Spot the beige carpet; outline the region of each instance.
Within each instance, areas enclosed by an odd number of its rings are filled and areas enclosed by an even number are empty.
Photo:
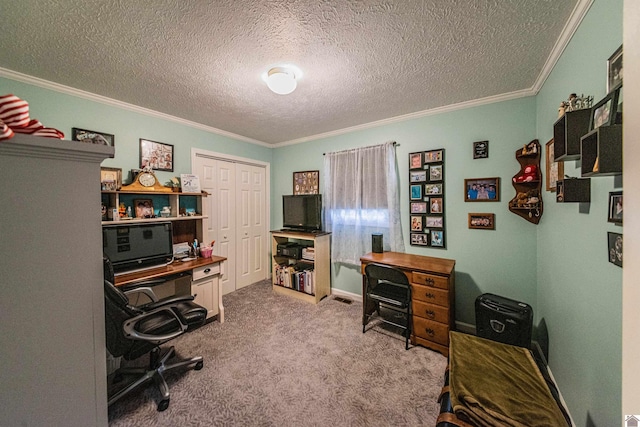
[[[199,371],[181,371],[167,375],[172,397],[169,408],[163,412],[155,411],[159,394],[152,383],[115,403],[109,409],[110,426],[418,426],[434,426],[439,408],[436,401],[441,389],[447,359],[438,353],[419,347],[404,348],[404,339],[377,326],[363,334],[361,323],[361,303],[355,302],[351,305],[328,298],[315,305],[273,293],[269,282],[261,282],[224,296],[225,323],[212,322],[171,342],[176,348],[178,357],[200,355],[204,357],[204,368]]]

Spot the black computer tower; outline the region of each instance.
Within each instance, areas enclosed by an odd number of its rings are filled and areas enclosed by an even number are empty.
[[[508,344],[527,348],[531,348],[533,312],[531,305],[489,293],[486,293],[477,297],[475,302],[476,320],[476,332],[477,336]]]

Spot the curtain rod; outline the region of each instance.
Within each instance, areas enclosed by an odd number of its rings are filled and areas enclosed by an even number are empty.
[[[334,153],[345,152],[351,151],[356,149],[347,149],[349,150],[344,150],[336,152]],[[394,141],[391,143],[395,146],[400,146],[400,144]],[[361,148],[365,148],[374,147],[376,146],[370,146],[366,147],[358,147]],[[328,153],[323,153],[323,156],[327,154]],[[380,145],[382,145],[381,143]]]

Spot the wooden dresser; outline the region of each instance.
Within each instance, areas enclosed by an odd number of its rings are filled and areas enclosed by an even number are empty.
[[[363,296],[365,295],[367,283],[365,275],[365,268],[367,264],[374,263],[386,265],[400,269],[405,273],[411,283],[413,322],[412,327],[411,344],[424,346],[448,356],[449,340],[449,331],[455,329],[455,260],[392,252],[370,253],[360,258],[363,278]],[[374,309],[373,304],[363,305],[363,316],[372,313]]]

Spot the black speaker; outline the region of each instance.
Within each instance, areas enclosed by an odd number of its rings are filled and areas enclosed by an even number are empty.
[[[493,294],[486,293],[477,297],[475,302],[476,320],[476,332],[477,336],[508,344],[527,348],[531,348],[532,329],[533,311],[530,305]]]
[[[373,233],[372,236],[372,252],[375,253],[383,253],[383,234],[381,233]]]

